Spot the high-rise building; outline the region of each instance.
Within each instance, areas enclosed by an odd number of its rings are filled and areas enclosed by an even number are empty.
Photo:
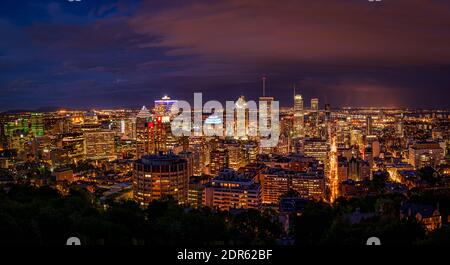
[[[227,141],[223,143],[223,147],[228,151],[229,165],[230,168],[234,170],[238,170],[240,167],[245,166],[245,154],[242,148],[241,147],[239,142],[235,141]]]
[[[318,137],[320,136],[319,127],[319,99],[317,98],[312,98],[311,101],[311,106],[310,121],[312,128],[312,134],[314,137]]]
[[[144,106],[142,108],[137,115],[135,119],[136,139],[136,157],[139,158],[144,155],[150,153],[150,131],[149,127],[152,125],[150,124],[151,118],[151,114],[148,109]]]
[[[143,157],[135,162],[133,178],[133,195],[135,200],[143,206],[147,206],[152,201],[170,197],[176,200],[180,203],[186,203],[188,198],[189,176],[189,171],[188,162],[179,156],[172,154],[158,154],[154,155],[147,155]]]
[[[298,138],[304,136],[304,106],[303,99],[301,95],[298,94],[294,96],[294,137]]]
[[[218,148],[210,152],[210,162],[209,166],[210,170],[210,175],[218,175],[220,171],[224,168],[228,168],[229,166],[229,157],[228,150],[222,148]]]
[[[330,150],[330,146],[328,142],[324,140],[317,138],[308,138],[303,141],[303,154],[306,156],[312,157],[316,159],[324,164],[326,164],[328,160],[328,154]]]
[[[239,139],[247,139],[249,134],[248,130],[249,126],[249,111],[247,106],[247,102],[244,96],[242,96],[236,101],[235,106],[236,110],[234,116],[234,138]]]
[[[115,148],[115,143],[114,138],[116,133],[112,131],[88,131],[84,132],[85,144],[85,153],[87,159],[98,160],[102,160],[106,159],[109,160],[113,160],[117,159]]]
[[[43,114],[41,113],[31,113],[30,116],[30,131],[33,135],[35,137],[39,137],[44,135],[44,123]]]
[[[165,116],[170,114],[172,106],[178,102],[177,100],[173,100],[169,97],[166,95],[159,100],[155,100],[154,104],[155,106],[155,114],[159,116]]]
[[[213,208],[216,208],[221,210],[240,209],[258,209],[261,203],[261,189],[260,184],[256,183],[253,178],[237,172],[231,169],[223,169],[210,183],[206,185],[203,195],[203,205]]]
[[[67,155],[69,160],[76,163],[78,161],[82,160],[87,157],[86,156],[85,143],[85,136],[81,133],[70,133],[68,134],[64,134],[61,140],[62,147],[66,152],[67,150]],[[90,153],[90,157],[94,154]]]

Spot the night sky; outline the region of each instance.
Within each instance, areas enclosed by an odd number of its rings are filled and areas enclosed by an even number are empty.
[[[261,0],[181,1],[83,0],[79,2],[64,0],[0,0],[0,111],[12,109],[28,109],[45,107],[99,108],[152,106],[153,100],[167,94],[173,98],[191,100],[194,92],[204,92],[204,99],[235,100],[242,94],[253,100],[261,94],[261,75],[268,75],[268,94],[281,101],[284,106],[292,105],[293,83],[297,85],[297,91],[306,97],[308,107],[310,97],[320,97],[321,107],[326,101],[334,106],[366,106],[450,108],[450,0],[384,0],[380,3],[363,0],[319,0],[265,1]]]

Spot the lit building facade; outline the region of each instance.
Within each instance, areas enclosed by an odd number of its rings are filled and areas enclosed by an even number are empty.
[[[115,150],[115,143],[114,139],[115,135],[115,132],[109,131],[90,131],[88,132],[84,132],[85,144],[85,153],[87,159],[98,160],[104,160],[102,159],[111,160],[115,160],[117,157]]]
[[[205,187],[203,195],[203,205],[208,207],[215,208],[222,210],[239,209],[259,209],[261,202],[261,186],[252,179],[254,178],[249,178],[231,169],[224,169]]]
[[[188,162],[179,156],[172,154],[157,154],[155,155],[147,155],[136,161],[134,166],[133,181],[133,194],[134,198],[140,205],[144,206],[148,205],[151,201],[170,197],[176,200],[180,203],[186,203],[188,198],[189,176],[189,171]]]

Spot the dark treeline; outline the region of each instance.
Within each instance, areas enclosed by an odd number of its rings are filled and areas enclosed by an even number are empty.
[[[106,208],[99,206],[89,194],[82,190],[72,189],[68,196],[62,196],[55,190],[49,187],[38,188],[22,185],[15,185],[8,192],[2,191],[0,195],[0,245],[64,245],[69,237],[75,236],[80,238],[85,245],[235,245],[262,245],[273,244],[280,234],[280,225],[269,214],[262,214],[254,210],[243,211],[233,214],[214,211],[210,209],[186,209],[169,199],[162,201],[155,201],[145,211],[132,201],[111,204]]]
[[[85,245],[181,245],[187,246],[222,245],[274,245],[282,242],[283,234],[276,214],[269,212],[262,213],[255,210],[247,210],[228,212],[218,212],[207,208],[197,209],[186,209],[172,200],[155,201],[146,209],[142,209],[135,203],[131,201],[110,204],[106,207],[100,206],[88,192],[78,189],[71,189],[69,195],[63,196],[50,187],[37,188],[24,185],[16,185],[0,192],[0,245],[64,245],[68,237],[79,237]],[[386,195],[348,200],[340,198],[332,206],[325,203],[311,202],[302,213],[291,217],[291,235],[297,245],[364,245],[367,238],[374,236],[381,238],[384,245],[421,245],[450,244],[450,230],[446,227],[439,229],[432,233],[426,234],[422,226],[414,220],[401,220],[398,215],[399,205],[404,198],[399,195]],[[348,220],[347,216],[356,210],[365,213],[375,212],[380,213],[355,223]],[[418,193],[411,196],[417,201],[431,202],[436,196]],[[447,193],[439,196],[445,209],[450,197]]]

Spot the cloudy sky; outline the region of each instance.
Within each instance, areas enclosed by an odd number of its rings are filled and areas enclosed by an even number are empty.
[[[136,107],[152,104],[153,100],[167,94],[173,98],[191,100],[194,92],[204,92],[204,99],[235,100],[240,94],[255,100],[261,93],[261,76],[268,75],[268,92],[286,106],[292,105],[293,83],[305,98],[319,97],[322,105],[326,102],[336,106],[450,107],[450,0],[384,0],[380,3],[363,0],[222,0],[218,1],[162,0],[83,0],[79,2],[64,0],[1,0],[0,8],[0,110],[47,107],[95,108],[104,107]]]

